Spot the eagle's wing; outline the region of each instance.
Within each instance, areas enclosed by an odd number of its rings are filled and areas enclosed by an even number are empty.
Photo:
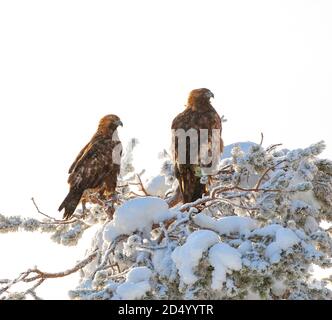
[[[107,141],[110,139],[99,139],[88,145],[85,149],[82,155],[76,162],[69,177],[68,181],[71,187],[72,188],[81,189],[81,188],[85,189],[97,187],[105,177],[112,165],[112,150],[114,146],[113,141]]]
[[[60,211],[65,207],[64,219],[70,218],[75,210],[85,190],[89,189],[93,189],[100,186],[104,182],[106,176],[114,173],[113,181],[116,181],[117,177],[117,170],[113,170],[114,166],[112,160],[113,154],[112,149],[120,142],[114,142],[110,139],[98,139],[87,146],[81,156],[76,162],[68,179],[68,183],[70,184],[70,191],[58,209]]]
[[[173,136],[172,140],[174,144],[172,150],[173,161],[176,162],[178,161],[179,154],[177,153],[179,152],[178,147],[178,140],[176,136],[175,135],[175,131],[173,130],[182,129],[187,130],[187,125],[190,125],[190,115],[188,111],[184,111],[176,116],[173,121],[171,127]]]
[[[207,122],[204,127],[208,128],[209,130],[209,152],[212,152],[212,149],[215,149],[215,151],[219,151],[218,152],[219,153],[215,152],[215,156],[219,157],[223,151],[224,145],[222,137],[222,123],[221,119],[219,115],[213,107],[211,107],[211,111],[206,115],[206,122]],[[218,135],[219,136],[213,137],[219,139],[214,141],[215,145],[212,145],[212,130],[218,130]],[[215,148],[219,147],[219,150]]]
[[[91,143],[90,141],[89,143],[84,146],[84,147],[80,152],[70,167],[68,171],[68,172],[70,175],[73,171],[77,163],[82,157],[87,150]]]

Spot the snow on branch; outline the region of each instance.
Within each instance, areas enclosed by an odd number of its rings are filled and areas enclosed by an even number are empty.
[[[82,236],[85,230],[91,226],[89,224],[85,223],[82,219],[76,218],[68,221],[58,220],[47,215],[41,212],[38,207],[33,197],[32,200],[39,214],[47,217],[41,221],[34,218],[25,218],[18,216],[11,216],[7,217],[0,214],[0,233],[4,233],[21,231],[32,232],[42,232],[52,233],[51,239],[57,243],[65,245],[76,245],[78,241]]]
[[[0,288],[0,299],[7,299],[20,298],[18,297],[24,298],[28,294],[32,295],[35,299],[40,298],[36,295],[35,290],[46,280],[52,278],[58,278],[65,277],[76,272],[80,270],[90,263],[96,258],[98,253],[95,251],[83,260],[76,264],[74,267],[64,271],[56,273],[50,273],[42,271],[37,268],[30,269],[22,273],[15,279],[11,281],[7,280],[0,280],[0,284],[5,283],[4,287]],[[9,289],[16,284],[21,283],[30,283],[35,282],[34,285],[25,291],[20,293],[10,294],[6,295]],[[1,295],[6,294],[3,296]]]
[[[50,230],[63,242],[63,234],[73,233],[73,239],[83,230],[94,224],[99,224],[99,228],[92,241],[91,248],[87,253],[87,257],[74,267],[61,273],[52,274],[43,272],[36,268],[27,271],[14,280],[0,279],[0,289],[8,297],[23,297],[29,294],[36,298],[35,289],[48,278],[66,275],[80,270],[81,279],[77,287],[69,292],[70,299],[100,300],[105,299],[314,299],[332,299],[332,294],[328,287],[330,277],[317,281],[310,270],[314,264],[326,269],[332,267],[331,256],[332,250],[331,227],[323,228],[322,222],[332,222],[332,161],[316,157],[326,147],[322,141],[307,148],[294,150],[278,149],[279,144],[263,149],[263,135],[260,144],[251,144],[246,153],[235,144],[229,158],[221,160],[219,173],[207,180],[209,192],[201,199],[185,204],[180,203],[178,186],[174,177],[174,171],[166,153],[162,157],[163,163],[160,175],[144,185],[141,176],[128,169],[127,177],[121,177],[119,192],[114,206],[115,212],[112,219],[106,214],[108,203],[99,203],[90,206],[84,214],[77,210],[75,220],[67,225],[60,225],[47,216],[47,223],[35,220],[0,216],[0,232],[23,230],[43,231]],[[33,282],[33,286],[22,294],[11,291],[13,285],[20,282]],[[138,187],[141,195],[133,193],[132,187]],[[133,157],[127,156],[130,163]]]

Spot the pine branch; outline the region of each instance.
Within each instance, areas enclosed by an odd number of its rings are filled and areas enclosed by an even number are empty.
[[[93,261],[97,256],[98,252],[94,250],[94,252],[71,268],[61,272],[53,273],[44,272],[37,268],[30,269],[22,273],[15,279],[8,283],[2,288],[0,290],[0,299],[2,294],[6,292],[12,287],[16,284],[21,282],[26,283],[37,281],[32,287],[25,292],[25,294],[34,293],[36,288],[40,286],[46,279],[56,278],[60,278],[65,277],[74,273],[80,270]]]

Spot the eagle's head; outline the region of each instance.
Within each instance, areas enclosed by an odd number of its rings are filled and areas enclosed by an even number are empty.
[[[108,134],[108,133],[112,134],[117,128],[119,126],[123,126],[122,122],[118,116],[110,114],[103,117],[99,122],[98,131],[105,133],[103,134]]]
[[[200,105],[204,106],[205,105],[210,104],[210,98],[214,98],[214,94],[208,89],[206,88],[201,88],[199,89],[195,89],[190,92],[188,99],[187,106],[189,107],[193,107],[195,108],[200,106]]]

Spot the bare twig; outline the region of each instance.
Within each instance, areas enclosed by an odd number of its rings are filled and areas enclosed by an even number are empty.
[[[217,194],[225,192],[234,190],[238,190],[248,192],[283,192],[283,190],[277,189],[271,189],[253,188],[243,188],[238,186],[235,186],[231,187],[226,187],[228,188],[219,187],[215,188],[212,192],[212,196],[211,194],[212,199],[215,199]]]
[[[264,138],[264,136],[262,132],[261,133],[261,140],[259,145],[262,146]]]
[[[35,291],[37,287],[38,287],[46,280],[44,279],[40,279],[33,287],[27,290],[24,294],[25,295],[29,294],[36,300],[40,300],[42,299],[38,296],[37,295]]]
[[[221,198],[217,198],[218,200],[218,202],[223,202],[228,203],[233,206],[236,207],[249,211],[255,211],[259,209],[258,207],[248,207],[244,205],[242,201],[241,200],[241,205],[235,203],[228,200],[229,199]],[[213,204],[215,204],[214,202]]]
[[[40,279],[58,278],[67,276],[71,274],[76,272],[84,267],[95,259],[97,255],[97,251],[94,251],[93,253],[88,256],[88,257],[81,261],[72,268],[61,272],[55,273],[49,273],[41,271],[40,270],[36,268],[28,270],[28,275],[25,277],[24,282],[31,282]],[[34,273],[37,275],[34,275],[28,278],[29,275]]]
[[[146,190],[143,184],[140,176],[138,175],[136,175],[136,176],[139,181],[139,185],[142,192],[147,196],[149,196],[149,194]]]
[[[189,203],[187,203],[181,206],[180,211],[182,212],[186,211],[192,207],[196,207],[205,203],[209,201],[213,200],[213,197],[203,197],[205,198],[201,198],[193,202]]]
[[[137,263],[134,263],[131,267],[121,272],[120,273],[120,269],[119,272],[117,274],[109,276],[108,279],[112,279],[120,277],[126,277],[126,276],[129,271],[137,266]]]
[[[277,147],[283,145],[280,143],[278,144],[276,144],[272,145],[266,149],[266,152],[270,152],[276,148]]]
[[[180,201],[181,203],[182,198],[181,194],[180,189],[181,188],[177,187],[174,194],[170,197],[171,198],[166,199],[167,205],[168,203],[169,208],[171,208],[178,204]]]
[[[8,279],[0,279],[0,284],[6,284],[12,281]]]
[[[38,213],[48,218],[49,219],[54,220],[52,221],[56,221],[56,219],[42,212],[39,208],[35,201],[34,197],[32,197],[31,200],[33,203]]]
[[[285,159],[281,161],[280,161],[276,164],[275,165],[270,167],[263,173],[261,177],[257,183],[255,187],[255,189],[259,189],[260,186],[263,180],[269,171],[270,171],[276,168],[277,166],[286,161]]]
[[[187,218],[184,218],[178,221],[174,224],[171,227],[168,231],[168,235],[169,234],[173,233],[178,226],[189,221],[189,217],[185,217]]]
[[[27,294],[29,294],[36,300],[42,300],[42,298],[41,298],[37,295],[35,291],[31,290],[29,290],[25,293]]]
[[[69,224],[73,223],[77,221],[77,219],[75,218],[71,220],[65,221],[61,220],[57,220],[57,219],[46,214],[41,211],[38,206],[33,196],[31,199],[38,213],[44,216],[53,221],[54,222],[39,222],[42,224]]]
[[[232,164],[228,164],[230,165],[226,165],[220,169],[216,175],[218,175],[224,173],[230,173],[232,172],[226,169],[228,169],[232,168]],[[219,179],[215,179],[212,177],[213,180],[217,180]]]
[[[156,250],[161,250],[167,248],[167,245],[162,245],[150,246],[141,245],[136,247],[136,249],[139,251],[143,251],[150,252],[150,253]]]
[[[94,278],[97,272],[106,268],[109,258],[110,254],[115,250],[117,244],[121,241],[129,237],[125,235],[121,235],[116,238],[110,243],[108,248],[106,251],[100,264],[96,269],[93,274],[92,278]]]
[[[0,295],[4,293],[14,285],[20,282],[28,283],[39,280],[37,283],[25,292],[27,294],[31,293],[47,279],[54,278],[58,278],[65,277],[76,272],[80,270],[95,259],[97,255],[97,251],[95,251],[88,256],[88,257],[76,264],[73,268],[60,272],[56,273],[52,273],[44,272],[36,268],[30,269],[22,273],[15,279],[2,288],[0,290]]]
[[[169,238],[168,231],[167,231],[163,222],[160,222],[160,226],[162,231],[163,231],[166,241],[169,242]]]

